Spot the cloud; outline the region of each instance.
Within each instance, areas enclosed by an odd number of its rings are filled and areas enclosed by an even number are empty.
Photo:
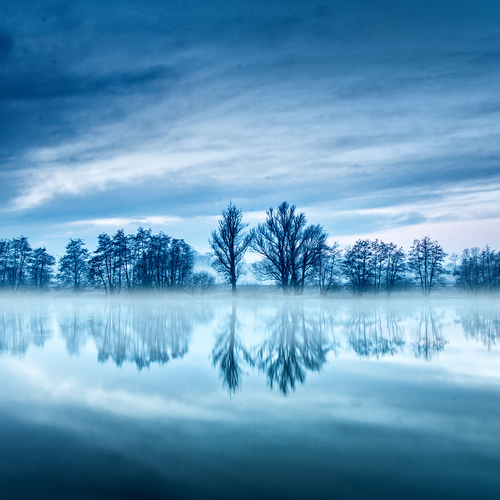
[[[0,169],[3,210],[10,224],[44,226],[94,220],[128,220],[159,215],[183,219],[218,215],[231,198],[246,210],[258,213],[285,200],[318,213],[315,223],[331,224],[327,230],[362,234],[371,226],[380,228],[426,221],[494,217],[496,200],[480,186],[499,184],[498,123],[499,106],[495,85],[499,76],[498,6],[437,2],[398,4],[391,2],[329,2],[327,7],[296,0],[284,6],[271,3],[192,2],[184,5],[127,2],[57,4],[20,2],[16,9],[7,9],[0,39]],[[461,200],[445,209],[440,203],[452,192]],[[470,184],[476,195],[454,193]]]
[[[22,175],[26,184],[21,194],[14,198],[12,204],[12,210],[24,210],[36,207],[59,195],[71,195],[80,196],[97,191],[105,191],[116,186],[125,186],[132,191],[134,186],[145,181],[164,177],[183,168],[216,160],[222,161],[232,156],[233,152],[167,152],[163,154],[142,152],[138,153],[133,153],[104,160],[99,160],[74,166],[54,164],[60,162],[57,151],[51,150],[43,150],[37,153],[39,160],[45,160],[49,165],[44,167],[26,171]]]
[[[123,228],[130,225],[138,226],[159,225],[169,225],[180,222],[182,220],[177,217],[172,217],[159,215],[157,216],[150,216],[134,218],[127,218],[123,217],[82,220],[70,222],[65,224],[67,226],[86,226],[105,227],[114,226],[119,228]]]

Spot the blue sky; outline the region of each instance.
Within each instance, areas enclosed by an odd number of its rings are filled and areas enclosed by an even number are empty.
[[[500,179],[499,156],[500,120],[500,6],[499,2],[427,1],[230,2],[226,1],[3,1],[0,8],[0,239],[26,234],[33,245],[45,245],[51,253],[61,254],[69,237],[82,237],[93,250],[98,233],[121,229],[133,234],[140,225],[184,239],[202,253],[208,250],[208,239],[222,209],[231,201],[243,209],[251,226],[265,219],[265,210],[285,200],[304,211],[311,223],[322,223],[332,239],[348,245],[360,237],[377,237],[409,247],[413,239],[427,234],[440,241],[450,254],[471,246],[500,246]]]

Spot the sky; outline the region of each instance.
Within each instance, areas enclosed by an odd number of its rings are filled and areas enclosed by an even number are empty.
[[[182,238],[202,253],[209,250],[208,240],[224,207],[231,201],[241,208],[250,227],[265,220],[265,211],[286,200],[305,213],[310,223],[322,224],[333,240],[347,246],[359,238],[379,238],[409,247],[414,239],[430,234],[450,254],[472,246],[500,248],[500,84],[500,3],[496,1],[427,0],[281,1],[174,1],[166,0],[48,1],[2,0],[0,10],[0,239],[28,235],[32,246],[45,246],[50,253],[61,255],[69,238],[82,238],[93,251],[98,233],[134,232],[141,226]]]

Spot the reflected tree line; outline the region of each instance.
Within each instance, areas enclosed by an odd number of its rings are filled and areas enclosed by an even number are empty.
[[[195,272],[195,263],[201,256],[183,240],[139,227],[136,234],[127,235],[120,229],[113,235],[102,233],[98,236],[96,249],[90,253],[82,239],[71,238],[66,246],[65,254],[57,260],[42,247],[32,249],[26,236],[0,241],[0,287],[41,289],[55,287],[74,290],[97,289],[112,293],[128,290],[194,290],[207,291],[215,286],[217,279],[231,286],[232,293],[236,295],[238,278],[250,271],[259,281],[276,284],[286,294],[300,295],[307,289],[316,289],[323,295],[342,289],[348,289],[355,295],[388,293],[417,286],[424,295],[429,295],[434,288],[445,283],[447,274],[454,277],[456,286],[468,292],[495,291],[500,290],[500,253],[488,247],[465,249],[461,256],[453,254],[449,266],[444,265],[447,255],[440,244],[428,236],[415,240],[407,253],[399,246],[378,240],[360,239],[342,250],[337,243],[328,244],[329,236],[321,225],[308,225],[305,214],[297,211],[295,206],[284,202],[275,209],[269,208],[264,222],[251,229],[244,223],[242,210],[231,203],[223,210],[216,229],[212,231],[209,241],[212,251],[209,258],[214,274],[206,270]],[[259,258],[251,267],[245,263],[246,251],[254,252]]]
[[[407,346],[415,357],[430,360],[444,350],[448,342],[443,333],[444,316],[427,303],[406,315],[400,311],[356,304],[349,310],[332,310],[326,306],[308,308],[301,304],[285,302],[256,326],[264,332],[264,339],[256,345],[246,345],[240,333],[236,301],[229,313],[220,320],[215,331],[214,345],[211,352],[211,361],[223,384],[231,395],[241,388],[243,377],[249,370],[256,370],[265,375],[270,388],[276,388],[285,395],[305,381],[308,372],[319,372],[326,363],[329,354],[336,356],[342,350],[353,352],[357,357],[378,359],[402,353]],[[101,308],[92,307],[63,310],[58,311],[55,319],[40,308],[24,311],[15,306],[2,308],[0,312],[0,351],[23,355],[30,345],[42,346],[53,335],[55,326],[65,342],[68,352],[77,355],[91,338],[98,349],[98,361],[102,363],[110,360],[118,366],[126,362],[133,363],[140,369],[156,364],[162,365],[187,353],[194,328],[198,325],[204,325],[213,320],[213,309],[199,304],[168,306],[164,304],[146,305],[108,303]],[[481,307],[463,307],[457,314],[466,336],[481,341],[489,350],[500,338],[500,308],[494,304]]]
[[[489,350],[500,341],[500,305],[491,303],[486,304],[479,308],[470,305],[467,307],[458,311],[459,318],[467,338],[475,339],[483,343]]]
[[[27,311],[14,305],[9,308],[3,306],[0,310],[0,352],[7,352],[15,354],[24,354],[31,345],[43,347],[46,341],[53,337],[53,326],[49,316],[39,308],[31,309]]]
[[[119,367],[125,362],[132,362],[140,369],[156,364],[163,365],[172,359],[181,358],[188,352],[189,344],[193,330],[197,324],[205,324],[211,320],[213,313],[211,309],[199,304],[169,306],[162,304],[148,306],[144,304],[136,305],[108,304],[104,311],[94,308],[87,312],[78,310],[61,315],[60,332],[66,343],[67,350],[72,354],[78,354],[89,338],[93,339],[98,351],[98,362],[104,362],[111,360]]]

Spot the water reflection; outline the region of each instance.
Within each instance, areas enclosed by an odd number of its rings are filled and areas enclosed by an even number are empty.
[[[412,343],[413,350],[416,356],[424,359],[429,360],[436,354],[444,350],[444,346],[448,343],[442,332],[443,327],[442,320],[442,315],[437,314],[428,303],[425,303],[421,309],[418,322],[415,327],[415,333],[416,339]]]
[[[233,301],[231,313],[228,318],[221,322],[220,331],[216,336],[216,341],[212,353],[212,360],[213,366],[219,369],[220,377],[227,388],[230,394],[235,392],[241,387],[242,365],[246,363],[250,366],[254,366],[254,362],[250,353],[236,334],[237,324],[237,304]]]
[[[173,358],[182,358],[188,351],[191,335],[195,325],[209,322],[213,314],[212,309],[197,305],[155,303],[117,303],[109,302],[102,307],[80,308],[72,308],[59,315],[59,327],[61,336],[65,341],[68,352],[78,355],[81,348],[89,339],[93,339],[98,350],[98,361],[102,363],[111,359],[117,366],[121,366],[125,361],[135,363],[139,369],[149,366],[153,363],[164,364]]]
[[[0,312],[0,351],[5,351],[14,354],[24,354],[30,345],[34,345],[42,347],[47,340],[52,337],[53,333],[52,325],[45,314],[39,308],[26,310],[26,309],[15,306],[10,308],[3,308]]]
[[[500,307],[496,301],[484,305],[480,308],[476,303],[463,308],[458,311],[459,320],[463,328],[466,338],[473,338],[480,341],[490,350],[497,342],[500,338]]]
[[[255,349],[255,362],[259,369],[266,373],[268,383],[271,388],[276,384],[284,395],[291,389],[295,389],[296,382],[303,383],[305,379],[306,370],[319,371],[322,365],[326,363],[326,355],[331,348],[330,343],[324,335],[315,318],[306,318],[303,306],[285,303],[275,317],[268,322],[266,329],[270,334],[268,338]]]
[[[133,363],[140,369],[155,364],[162,365],[175,358],[181,358],[187,354],[195,326],[206,325],[206,338],[216,338],[209,352],[212,365],[217,371],[224,387],[232,394],[240,389],[245,370],[263,373],[270,388],[276,387],[285,395],[304,382],[308,371],[319,371],[332,357],[351,351],[361,358],[381,359],[390,356],[413,356],[428,361],[434,359],[449,343],[448,336],[457,332],[452,325],[461,325],[466,337],[476,339],[490,349],[496,345],[500,336],[500,306],[497,301],[463,301],[458,309],[454,301],[438,305],[429,301],[401,303],[368,301],[317,303],[286,301],[264,306],[235,301],[214,327],[209,325],[221,303],[198,301],[98,301],[83,300],[79,302],[56,301],[49,306],[32,302],[26,305],[6,301],[0,308],[0,351],[16,354],[24,354],[31,345],[43,346],[52,337],[63,339],[69,353],[77,356],[90,339],[97,348],[99,362],[113,361],[118,367],[127,362]],[[239,315],[249,320],[240,325]],[[251,310],[253,317],[245,316]]]
[[[361,357],[374,357],[379,358],[386,355],[393,355],[403,350],[405,345],[404,332],[402,325],[402,320],[397,316],[393,310],[383,311],[378,307],[373,308],[361,307],[354,307],[349,318],[343,324],[349,346]]]

